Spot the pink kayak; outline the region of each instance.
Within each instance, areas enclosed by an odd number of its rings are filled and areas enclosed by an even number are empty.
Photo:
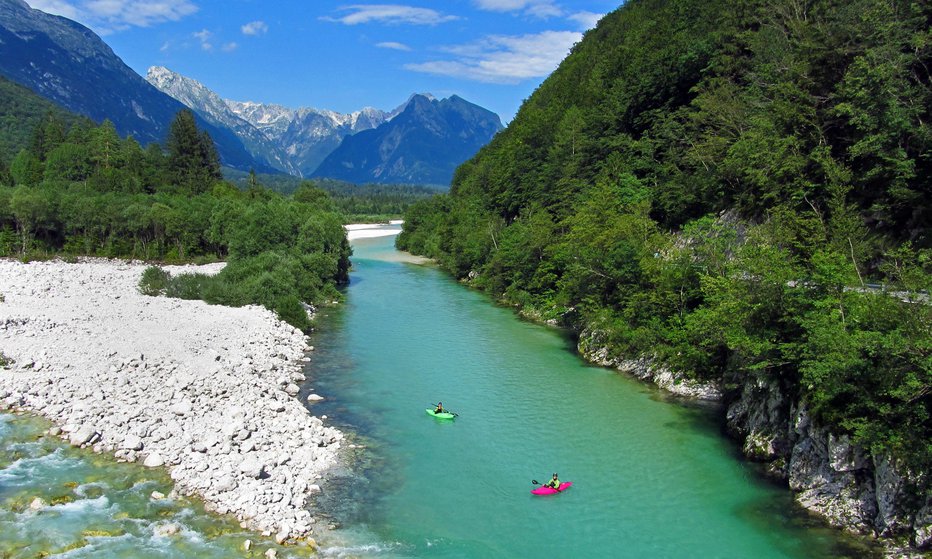
[[[572,486],[573,482],[562,482],[558,489],[546,486],[542,486],[531,490],[531,493],[537,495],[548,495],[558,493],[563,491]]]

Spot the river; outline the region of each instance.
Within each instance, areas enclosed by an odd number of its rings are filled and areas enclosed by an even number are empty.
[[[487,298],[458,284],[433,266],[407,263],[393,247],[393,237],[354,240],[353,272],[345,307],[320,317],[319,350],[309,371],[315,391],[329,398],[312,409],[345,429],[359,434],[367,447],[353,471],[335,478],[327,488],[328,499],[320,503],[342,528],[335,532],[354,553],[382,557],[727,557],[782,558],[865,557],[869,549],[818,524],[793,504],[789,491],[765,480],[752,466],[739,460],[736,446],[722,436],[714,410],[671,402],[659,391],[613,371],[587,365],[574,353],[571,339],[563,332],[519,320],[511,310],[492,305]],[[532,481],[547,480],[555,472],[575,485],[564,493],[543,497],[531,495]],[[425,408],[440,400],[459,416],[452,422],[427,416]]]
[[[350,434],[345,463],[327,480],[317,505],[334,530],[317,534],[323,557],[574,558],[798,558],[865,557],[873,553],[862,541],[841,536],[798,510],[787,490],[768,482],[739,458],[734,444],[723,438],[712,410],[671,402],[659,391],[614,372],[582,363],[565,333],[519,320],[510,310],[492,305],[485,296],[465,288],[431,265],[408,263],[389,237],[354,240],[354,267],[345,305],[324,309],[312,340],[317,349],[306,371],[310,378],[300,398],[312,391],[326,398],[310,408]],[[0,413],[0,557],[110,557],[127,558],[260,557],[271,547],[282,557],[309,557],[308,548],[283,547],[241,528],[232,519],[207,513],[197,500],[173,497],[167,474],[71,447],[44,432],[49,424],[36,418]],[[543,481],[555,472],[575,485],[561,494],[543,497],[531,495],[532,481]],[[460,416],[450,422],[429,417],[424,410],[439,400]],[[246,538],[257,542],[251,553],[242,549]],[[167,499],[152,499],[153,491],[167,494]]]

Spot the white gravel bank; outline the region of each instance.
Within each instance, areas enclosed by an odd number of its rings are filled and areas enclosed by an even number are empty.
[[[91,446],[98,452],[112,452],[121,459],[168,467],[179,492],[199,495],[217,512],[235,514],[245,525],[285,540],[310,534],[315,520],[305,508],[308,496],[320,490],[315,481],[335,462],[343,435],[311,415],[295,397],[304,377],[301,372],[309,348],[305,336],[262,307],[229,308],[192,301],[143,296],[136,289],[145,264],[94,259],[80,263],[0,261],[0,352],[16,361],[0,373],[0,408],[23,408],[55,421],[71,444]],[[197,268],[199,272],[216,273],[222,264]]]

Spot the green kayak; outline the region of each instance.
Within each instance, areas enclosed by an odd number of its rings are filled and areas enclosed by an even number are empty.
[[[446,412],[437,413],[432,409],[426,409],[427,414],[439,419],[452,419],[456,416],[454,413]]]

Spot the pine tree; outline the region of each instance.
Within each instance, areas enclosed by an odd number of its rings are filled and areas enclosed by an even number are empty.
[[[100,126],[93,130],[91,137],[91,158],[97,169],[109,169],[122,163],[119,159],[121,155],[120,152],[121,141],[114,124],[107,118]]]
[[[13,186],[13,178],[10,172],[10,168],[6,161],[0,159],[0,186]]]
[[[65,126],[61,119],[54,113],[50,111],[44,115],[42,120],[35,128],[30,142],[29,149],[40,161],[43,161],[48,153],[60,145],[65,140]]]
[[[207,132],[198,130],[194,114],[186,109],[179,112],[171,125],[168,140],[168,174],[173,183],[194,193],[206,192],[213,181],[222,179],[218,154],[212,140]]]

